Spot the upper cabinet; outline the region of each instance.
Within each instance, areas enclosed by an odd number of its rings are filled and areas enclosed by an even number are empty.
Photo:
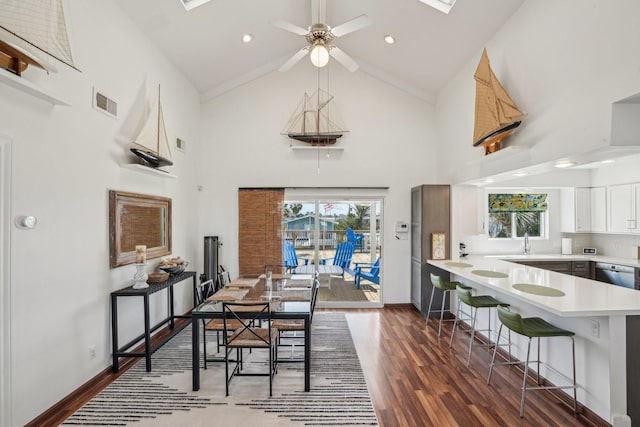
[[[607,224],[606,220],[607,216],[606,187],[595,187],[590,189],[590,209],[591,231],[594,232],[606,232],[607,228]]]
[[[623,185],[607,186],[607,231],[615,233],[626,233],[630,232],[635,233],[639,232],[637,225],[637,219],[636,215],[638,210],[637,205],[640,201],[640,184],[627,184]]]
[[[591,204],[591,188],[565,188],[561,190],[561,231],[566,233],[587,232],[592,231],[591,220],[592,205]]]

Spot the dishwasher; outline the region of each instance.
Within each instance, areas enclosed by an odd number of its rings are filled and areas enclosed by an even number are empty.
[[[634,268],[632,267],[612,264],[606,263],[596,262],[595,266],[596,280],[599,281],[633,289],[638,289],[635,283],[634,272]]]

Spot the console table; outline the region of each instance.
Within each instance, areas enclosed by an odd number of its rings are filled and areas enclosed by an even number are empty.
[[[131,286],[115,291],[111,293],[112,346],[113,359],[112,370],[115,374],[119,369],[119,357],[146,357],[146,371],[151,372],[151,355],[164,344],[182,329],[174,330],[174,320],[177,318],[189,318],[190,316],[174,315],[174,300],[173,285],[183,281],[191,277],[192,279],[194,293],[194,308],[196,304],[196,271],[186,271],[177,275],[169,277],[166,281],[158,283],[151,283],[148,288],[140,289],[135,289]],[[118,346],[118,309],[117,305],[119,297],[133,297],[143,297],[144,311],[144,333],[140,335],[121,347]],[[153,326],[150,325],[149,302],[149,296],[164,289],[168,289],[168,316]],[[151,343],[151,333],[168,323],[173,332],[159,343],[152,348]],[[132,352],[127,350],[144,338],[144,352]]]

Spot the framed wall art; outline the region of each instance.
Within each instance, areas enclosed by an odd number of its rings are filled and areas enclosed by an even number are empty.
[[[436,260],[440,260],[447,259],[446,237],[446,233],[442,232],[433,232],[432,235],[432,259]]]

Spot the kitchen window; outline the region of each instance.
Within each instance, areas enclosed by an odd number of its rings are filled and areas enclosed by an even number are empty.
[[[547,207],[546,200],[547,194],[528,194],[490,193],[488,196],[488,213],[487,230],[490,238],[501,239],[523,238],[526,232],[530,238],[545,238],[547,228]]]

